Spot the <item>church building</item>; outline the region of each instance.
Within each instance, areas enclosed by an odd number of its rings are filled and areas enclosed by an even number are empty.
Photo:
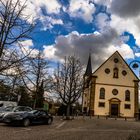
[[[136,116],[138,112],[138,97],[139,79],[131,69],[127,63],[125,61],[118,51],[117,51],[112,55],[96,70],[92,73],[91,58],[91,56],[89,56],[88,64],[86,70],[84,77],[84,88],[82,102],[82,109],[86,114],[94,116],[95,115],[107,116],[118,117],[136,117]]]

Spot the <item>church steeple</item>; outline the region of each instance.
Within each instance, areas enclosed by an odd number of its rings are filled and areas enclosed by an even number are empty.
[[[89,54],[88,62],[85,74],[85,76],[91,76],[92,75],[92,71],[91,58],[91,54]]]

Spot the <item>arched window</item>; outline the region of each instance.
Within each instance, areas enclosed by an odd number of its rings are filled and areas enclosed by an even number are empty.
[[[113,78],[118,78],[118,72],[119,72],[118,68],[114,68],[113,71]]]
[[[131,91],[127,90],[125,92],[125,101],[130,101],[130,92]]]
[[[100,89],[100,94],[99,98],[101,99],[105,99],[105,89],[103,88]]]

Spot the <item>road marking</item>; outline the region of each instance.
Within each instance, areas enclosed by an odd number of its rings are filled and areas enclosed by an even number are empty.
[[[63,126],[66,122],[65,120],[64,122],[63,122],[56,127],[57,129]]]
[[[28,131],[32,130],[29,128],[24,128],[22,129],[17,131],[13,131],[16,133],[21,132]]]

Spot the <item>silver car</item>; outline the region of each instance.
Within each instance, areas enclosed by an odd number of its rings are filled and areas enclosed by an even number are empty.
[[[28,112],[32,111],[32,108],[27,106],[8,106],[4,108],[0,111],[0,122],[2,122],[3,118],[3,116],[9,113],[14,112],[22,112],[20,111],[24,112],[22,111]]]

